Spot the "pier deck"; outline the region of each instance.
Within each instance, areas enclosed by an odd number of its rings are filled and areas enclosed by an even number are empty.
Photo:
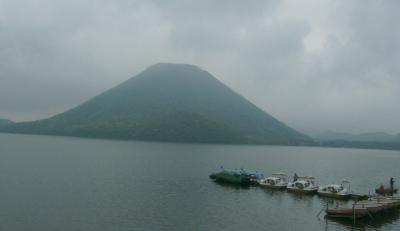
[[[327,217],[342,218],[353,219],[357,219],[362,218],[367,216],[372,217],[376,214],[395,208],[400,207],[400,197],[387,197],[383,198],[377,197],[379,198],[373,198],[366,200],[360,201],[353,204],[352,207],[344,208],[327,208],[326,213]]]

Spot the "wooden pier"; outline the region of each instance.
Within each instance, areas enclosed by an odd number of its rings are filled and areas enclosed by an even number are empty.
[[[355,220],[361,218],[368,217],[372,218],[376,214],[388,211],[392,209],[400,207],[400,197],[379,197],[375,198],[371,198],[367,200],[363,200],[355,203],[350,207],[344,208],[346,207],[338,208],[326,208],[326,216],[334,218],[343,218]]]

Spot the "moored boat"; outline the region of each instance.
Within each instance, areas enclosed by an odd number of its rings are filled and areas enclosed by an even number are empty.
[[[390,180],[390,186],[388,187],[386,187],[382,184],[381,183],[380,187],[375,189],[375,191],[377,194],[384,195],[392,195],[396,193],[397,193],[398,189],[394,187],[394,182],[395,182],[393,177],[391,177]]]
[[[251,184],[251,179],[250,177],[244,170],[240,169],[228,170],[222,169],[222,171],[220,172],[211,174],[209,177],[214,180],[220,182],[235,184],[243,185],[247,185]]]
[[[250,179],[250,184],[254,185],[258,185],[260,181],[260,180],[264,178],[263,174],[257,171],[246,171],[242,169],[241,168],[242,174],[243,174],[249,177]]]
[[[297,176],[294,182],[289,182],[287,185],[287,190],[291,192],[302,193],[309,194],[313,194],[317,193],[318,189],[318,187],[315,182],[315,178],[311,176],[299,176],[298,178]]]
[[[274,173],[269,177],[259,180],[259,185],[262,187],[274,189],[284,189],[286,188],[288,183],[287,179],[288,179],[287,175],[284,173]]]
[[[317,192],[319,196],[328,197],[339,199],[349,199],[351,195],[345,187],[344,188],[342,184],[329,184],[331,185],[320,186]]]
[[[394,194],[398,192],[398,189],[396,188],[388,187],[384,187],[382,184],[380,187],[375,189],[375,191],[377,194],[384,195],[389,195]]]

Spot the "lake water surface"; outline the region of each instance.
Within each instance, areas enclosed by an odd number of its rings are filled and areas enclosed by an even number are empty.
[[[283,171],[291,175],[295,172],[301,175],[313,175],[321,185],[340,181],[345,178],[351,181],[352,190],[367,194],[382,182],[387,183],[392,175],[400,183],[400,151],[296,147],[182,144],[86,139],[62,137],[0,134],[0,230],[38,230],[42,231],[69,230],[101,231],[156,230],[341,230],[400,230],[400,212],[396,211],[386,218],[360,224],[354,228],[351,224],[324,219],[323,214],[317,219],[317,215],[328,201],[315,196],[298,195],[285,192],[271,191],[255,187],[246,188],[226,186],[215,183],[208,178],[209,174],[218,170],[221,165],[227,168],[243,167],[249,170],[258,170],[267,175],[279,171]]]

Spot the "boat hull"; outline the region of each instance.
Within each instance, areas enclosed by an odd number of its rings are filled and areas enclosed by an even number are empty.
[[[278,185],[262,184],[260,182],[259,186],[265,188],[277,190],[284,190],[288,187],[285,185]]]
[[[250,178],[242,175],[233,174],[224,172],[219,172],[221,173],[215,173],[210,175],[210,178],[216,181],[226,183],[241,185],[247,185],[251,184],[251,182]]]
[[[317,193],[318,189],[301,189],[297,188],[287,187],[287,191],[290,192],[297,193],[306,194],[310,194],[312,195]]]
[[[317,192],[318,196],[331,198],[345,200],[350,199],[351,195],[349,194],[343,194],[333,193]]]

